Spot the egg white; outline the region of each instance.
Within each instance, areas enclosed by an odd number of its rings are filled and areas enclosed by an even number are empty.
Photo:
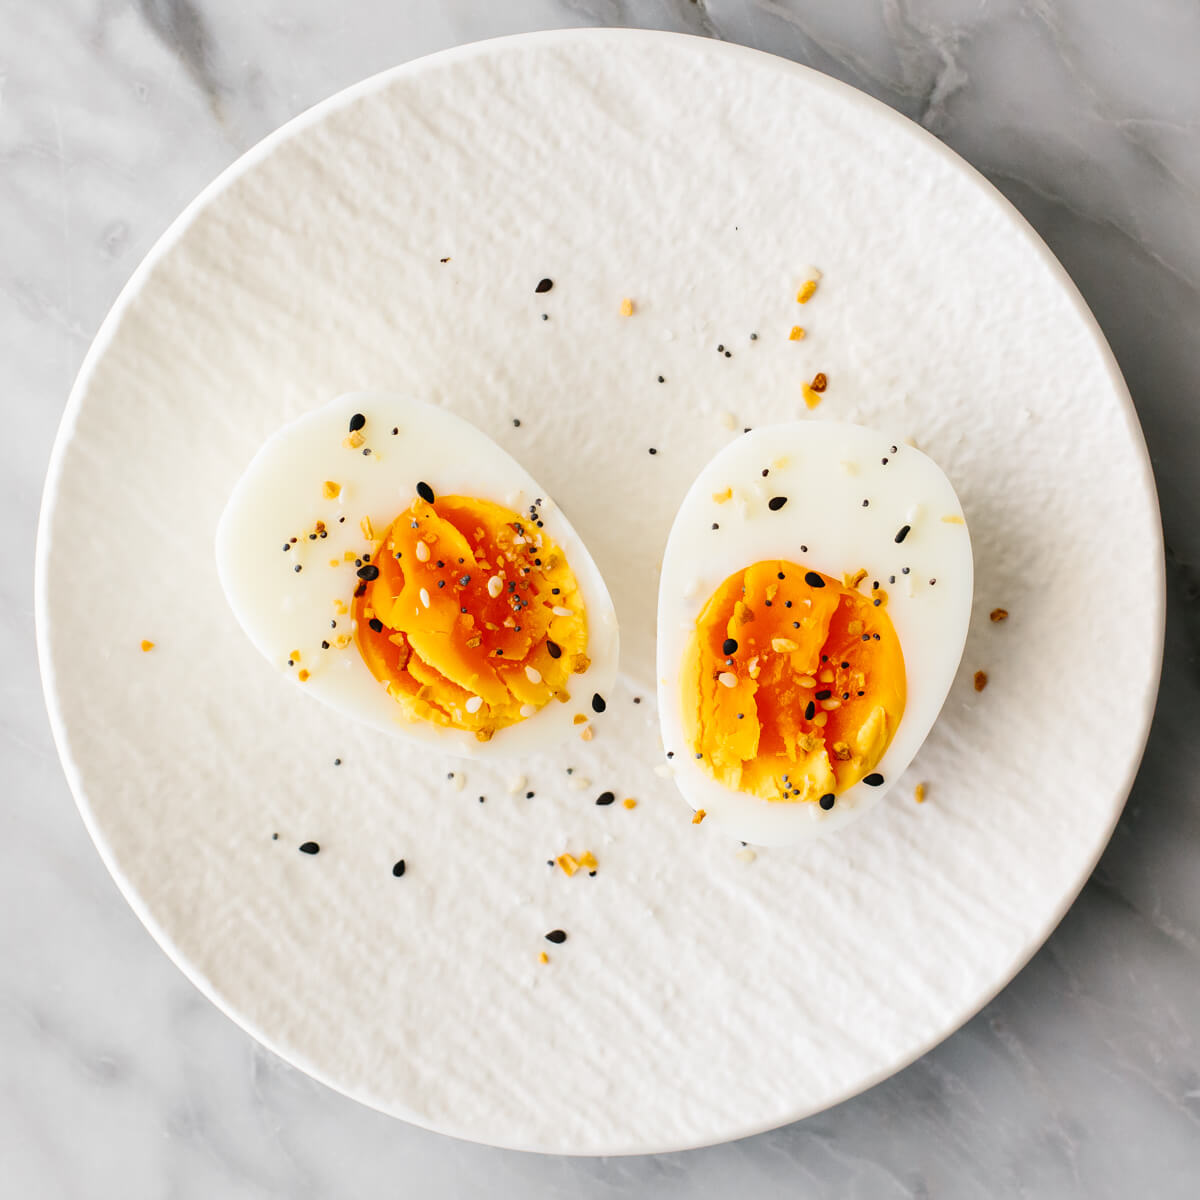
[[[618,670],[619,640],[615,611],[600,572],[574,527],[524,468],[476,427],[450,412],[423,402],[386,394],[352,392],[284,426],[263,444],[232,491],[217,528],[216,555],[220,580],[236,618],[258,651],[312,697],[384,732],[429,744],[458,757],[491,758],[538,751],[581,730],[574,718],[596,719],[591,697],[610,694]],[[501,503],[523,517],[537,500],[545,534],[559,544],[577,581],[586,608],[588,671],[570,677],[570,703],[551,701],[531,716],[480,742],[471,733],[408,717],[366,666],[354,642],[343,649],[321,649],[321,641],[353,630],[350,614],[335,613],[334,598],[350,603],[358,581],[353,562],[331,567],[329,560],[370,548],[359,523],[368,517],[377,538],[414,497],[418,481],[426,481],[437,495],[462,495]],[[352,415],[367,417],[362,448],[343,447]],[[324,520],[329,535],[311,542],[306,535],[318,519]],[[326,479],[341,485],[336,499],[322,498]],[[299,648],[300,662],[288,667],[289,654]],[[300,538],[286,553],[281,549],[292,535]],[[311,674],[300,684],[300,668]]]
[[[917,450],[878,431],[845,423],[806,421],[759,428],[734,440],[711,460],[692,485],[673,523],[662,564],[658,609],[658,702],[663,740],[673,781],[694,810],[705,809],[707,825],[759,845],[785,845],[842,827],[872,806],[903,774],[935,722],[961,661],[971,611],[973,566],[969,535],[954,488],[936,463]],[[880,787],[859,783],[840,793],[828,812],[813,803],[772,802],[725,787],[706,772],[686,743],[682,724],[681,667],[700,610],[717,586],[737,570],[773,558],[788,560],[838,579],[866,567],[864,594],[875,580],[889,593],[887,611],[901,643],[908,685],[904,712],[891,743],[874,771],[884,776]],[[720,504],[712,497],[732,487],[733,497]],[[786,504],[772,512],[768,501],[785,496]],[[903,526],[911,527],[900,544],[895,540]]]

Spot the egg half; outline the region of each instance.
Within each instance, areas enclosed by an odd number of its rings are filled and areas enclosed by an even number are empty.
[[[290,423],[266,441],[236,485],[218,525],[216,545],[218,572],[233,613],[257,649],[306,694],[375,727],[464,756],[483,757],[533,752],[576,732],[603,711],[618,668],[618,632],[614,608],[600,573],[574,527],[529,474],[479,429],[444,409],[389,394],[350,394]]]
[[[756,429],[733,442],[711,460],[690,489],[673,523],[662,565],[658,612],[658,701],[667,768],[685,799],[713,825],[749,843],[784,845],[840,827],[872,805],[904,773],[938,716],[961,660],[971,609],[974,570],[968,530],[954,489],[937,464],[917,450],[868,428],[833,422],[803,422]]]

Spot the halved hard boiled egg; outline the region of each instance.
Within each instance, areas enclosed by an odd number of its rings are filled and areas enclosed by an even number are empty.
[[[233,491],[217,530],[217,569],[233,612],[259,652],[314,697],[379,729],[475,757],[536,751],[584,726],[603,710],[617,672],[618,636],[615,612],[600,572],[569,521],[525,470],[481,431],[443,408],[391,395],[351,393],[285,426],[262,446]]]
[[[673,524],[662,566],[658,615],[658,698],[664,746],[674,780],[691,806],[716,826],[749,843],[786,844],[838,827],[864,811],[903,774],[936,720],[961,660],[971,608],[973,572],[970,542],[961,507],[949,480],[930,458],[871,429],[833,422],[802,422],[757,429],[731,443],[708,464],[690,489]]]

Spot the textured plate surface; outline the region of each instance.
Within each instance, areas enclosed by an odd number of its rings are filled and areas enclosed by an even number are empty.
[[[1090,316],[1059,266],[994,190],[922,131],[854,91],[795,65],[727,45],[657,34],[586,31],[490,42],[414,63],[353,89],[281,131],[203,194],[140,269],[98,337],[71,399],[51,467],[39,547],[38,635],[51,717],[69,780],[104,858],[141,918],[204,991],[270,1047],[337,1088],[408,1120],[476,1140],[547,1151],[614,1153],[681,1148],[749,1133],[811,1113],[886,1076],[954,1029],[1012,976],[1063,914],[1111,833],[1143,745],[1161,660],[1162,544],[1147,457],[1126,390]],[[961,675],[907,782],[844,835],[745,862],[660,779],[652,678],[656,567],[675,507],[704,461],[739,427],[803,415],[799,383],[819,369],[831,380],[820,414],[911,437],[947,471],[965,507],[976,555],[976,605]],[[287,686],[242,636],[220,593],[212,552],[215,523],[243,464],[280,423],[358,387],[396,390],[447,405],[497,438],[561,503],[604,571],[622,623],[622,678],[598,737],[519,764],[527,781],[511,795],[513,768],[468,765],[465,791],[446,775],[457,765],[341,720]],[[600,871],[568,878],[545,861],[563,850],[595,852]],[[809,262],[825,271],[818,295],[802,310],[793,296]],[[596,807],[595,794],[610,788],[640,804]]]

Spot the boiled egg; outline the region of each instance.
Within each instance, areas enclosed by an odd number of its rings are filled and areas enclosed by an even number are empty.
[[[959,666],[972,605],[973,567],[969,533],[953,487],[939,467],[922,452],[869,428],[833,422],[801,422],[756,429],[726,446],[702,471],[679,508],[663,558],[658,607],[658,701],[667,769],[684,797],[706,822],[748,843],[786,844],[839,827],[867,810],[903,774],[935,722]]]
[[[450,753],[476,757],[534,752],[585,727],[603,711],[617,672],[618,632],[614,609],[599,570],[570,522],[529,474],[480,430],[443,408],[390,394],[346,395],[284,426],[261,446],[234,489],[217,528],[217,566],[232,611],[257,650],[307,695],[385,732],[434,745]]]

